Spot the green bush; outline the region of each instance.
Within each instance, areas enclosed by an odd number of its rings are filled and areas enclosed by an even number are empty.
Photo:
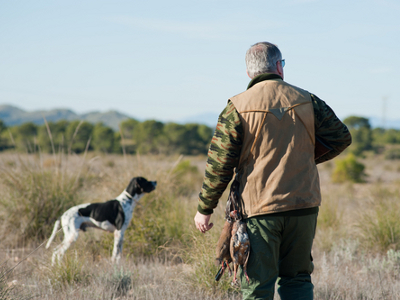
[[[84,153],[87,147],[89,151],[93,149],[89,142],[92,136],[94,127],[91,123],[87,122],[77,121],[73,121],[66,126],[65,132],[66,138],[68,142],[68,153]]]
[[[336,161],[336,165],[334,170],[332,174],[332,181],[336,183],[342,183],[348,181],[358,183],[365,182],[365,179],[367,176],[365,172],[365,166],[361,163],[356,160],[355,154],[350,153],[343,159]]]
[[[94,150],[99,151],[106,153],[110,153],[114,150],[115,136],[114,131],[110,128],[101,123],[98,123],[94,126],[93,131],[93,138],[92,142],[93,148]]]
[[[132,279],[133,275],[130,271],[125,271],[122,265],[118,271],[117,266],[114,266],[114,272],[111,277],[107,282],[107,289],[113,290],[112,295],[113,299],[119,299],[119,297],[123,297],[127,295],[127,294],[133,287]]]
[[[2,151],[12,147],[12,142],[10,138],[10,134],[7,129],[7,127],[1,119],[0,121],[0,151]]]
[[[400,250],[400,221],[399,217],[400,209],[400,203],[398,202],[399,192],[391,192],[382,188],[376,188],[378,189],[372,190],[370,206],[366,213],[360,216],[358,225],[361,235],[361,239],[364,245],[368,249],[372,249],[380,251],[383,253],[389,250],[389,249]]]
[[[153,216],[146,217],[146,215],[142,215],[142,216],[138,218],[134,218],[128,228],[125,234],[124,243],[125,253],[129,253],[135,256],[139,255],[144,256],[150,256],[155,254],[159,251],[159,247],[163,245],[168,241],[168,237],[166,234],[165,226],[162,218],[157,218]]]
[[[385,159],[391,160],[395,160],[400,159],[400,149],[396,148],[391,148],[393,149],[387,149],[389,150],[385,151]]]
[[[65,142],[65,131],[69,123],[68,121],[64,120],[55,123],[51,122],[41,125],[38,129],[38,136],[37,140],[42,152],[52,153],[55,152],[63,152],[65,147],[67,146]]]
[[[352,143],[349,148],[350,152],[354,153],[356,155],[361,155],[364,151],[373,150],[373,143],[371,127],[368,119],[363,117],[355,116],[350,116],[343,121],[348,127],[351,133],[352,137]]]
[[[189,160],[182,160],[173,168],[170,175],[172,180],[173,180],[176,187],[177,191],[180,195],[188,196],[195,191],[198,187],[198,183],[202,178],[202,176],[195,165],[194,167]]]
[[[321,229],[333,228],[337,227],[340,223],[340,215],[341,215],[338,211],[338,203],[331,199],[324,199],[318,214],[318,228]]]
[[[29,122],[16,126],[10,127],[10,133],[12,137],[14,145],[18,151],[23,152],[33,153],[37,151],[37,138],[36,140],[37,134],[38,126],[31,122]]]

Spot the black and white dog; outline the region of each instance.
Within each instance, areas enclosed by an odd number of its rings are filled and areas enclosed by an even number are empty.
[[[62,243],[55,248],[52,257],[52,264],[54,264],[56,259],[60,260],[72,243],[76,241],[80,230],[86,231],[86,227],[93,227],[114,233],[114,246],[112,256],[112,261],[118,263],[121,255],[124,233],[128,225],[132,218],[132,214],[137,202],[145,193],[149,193],[155,189],[157,184],[156,181],[149,181],[142,177],[133,177],[126,189],[115,199],[102,203],[88,203],[75,206],[67,210],[61,217],[61,223],[64,234],[64,239]],[[56,222],[51,236],[46,245],[46,249],[49,247],[57,232],[60,224],[60,218]]]

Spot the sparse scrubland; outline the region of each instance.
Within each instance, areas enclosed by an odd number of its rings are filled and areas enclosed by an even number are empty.
[[[239,290],[230,285],[231,278],[226,275],[217,283],[213,280],[218,268],[214,264],[214,248],[224,221],[224,208],[227,194],[222,197],[219,207],[211,218],[215,227],[204,235],[196,231],[193,222],[206,159],[204,156],[130,156],[87,153],[79,155],[57,153],[53,155],[2,153],[0,157],[0,299],[242,299]],[[320,210],[313,252],[315,267],[313,278],[315,286],[315,299],[400,299],[400,200],[400,160],[386,160],[384,154],[372,154],[356,160],[365,166],[362,183],[354,182],[347,179],[333,184],[332,175],[338,166],[344,168],[340,161],[345,155],[319,166],[323,201]],[[142,176],[158,182],[157,189],[140,200],[124,239],[123,258],[117,267],[110,262],[113,234],[90,229],[85,233],[81,233],[77,242],[72,245],[59,265],[51,266],[51,250],[62,240],[62,231],[58,234],[50,249],[46,250],[43,244],[50,235],[55,221],[68,207],[81,203],[106,201],[119,195],[133,176]]]

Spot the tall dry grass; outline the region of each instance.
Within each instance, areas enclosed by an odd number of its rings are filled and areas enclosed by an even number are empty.
[[[65,168],[58,166],[50,157],[47,161],[25,160],[18,156],[16,157],[7,159],[7,163],[14,167],[5,168],[4,166],[0,168],[0,175],[2,178],[1,186],[3,193],[0,199],[1,215],[4,230],[1,233],[1,239],[4,241],[9,239],[15,242],[18,246],[44,239],[51,231],[51,226],[64,210],[80,202],[78,192],[83,186],[83,179],[82,174],[76,174]],[[50,167],[44,167],[44,164],[50,164]]]
[[[129,156],[105,155],[67,156],[61,161],[52,156],[1,154],[0,167],[5,176],[0,176],[0,236],[0,263],[3,270],[8,270],[20,263],[0,285],[0,291],[7,292],[6,299],[22,299],[28,295],[41,299],[241,299],[239,291],[230,285],[230,279],[226,274],[218,284],[213,280],[218,267],[214,266],[214,248],[223,224],[223,208],[227,195],[222,196],[220,205],[213,215],[214,228],[205,234],[196,231],[193,223],[205,162],[205,157]],[[400,270],[400,260],[398,228],[400,208],[397,203],[400,185],[400,163],[396,161],[387,162],[383,158],[364,159],[368,176],[367,183],[331,183],[334,162],[319,166],[323,195],[313,252],[315,267],[313,278],[315,285],[315,299],[399,299],[400,287],[397,281]],[[133,176],[141,176],[158,181],[157,189],[142,199],[134,212],[134,217],[125,235],[122,263],[116,267],[110,263],[113,235],[101,231],[89,230],[69,249],[61,264],[50,267],[51,251],[40,248],[25,260],[21,261],[32,249],[45,241],[51,232],[54,220],[70,205],[86,202],[99,202],[111,199],[120,194]],[[60,242],[63,235],[59,232],[53,246]],[[41,204],[43,209],[29,208]]]

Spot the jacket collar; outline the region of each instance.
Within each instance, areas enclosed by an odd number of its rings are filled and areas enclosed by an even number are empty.
[[[263,81],[268,80],[275,79],[279,79],[283,80],[281,76],[276,74],[270,73],[266,73],[259,75],[253,78],[250,82],[247,88],[248,89],[255,85],[256,84]]]

